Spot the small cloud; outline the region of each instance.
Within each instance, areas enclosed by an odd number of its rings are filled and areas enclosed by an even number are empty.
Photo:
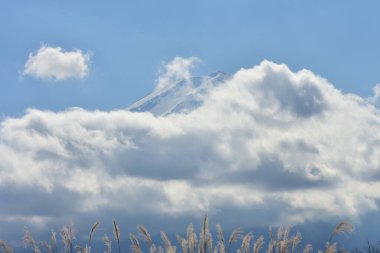
[[[374,95],[375,98],[379,98],[380,96],[380,83],[378,83],[378,85],[377,83],[373,89]]]
[[[88,53],[83,53],[80,49],[75,49],[72,51],[65,51],[60,47],[52,47],[45,45],[43,45],[36,54],[30,53],[27,62],[26,62],[23,74],[32,76],[43,79],[50,79],[54,80],[59,81],[72,78],[77,78],[82,79],[88,74],[89,68],[90,59],[91,55]]]
[[[191,70],[195,65],[197,63],[200,61],[199,58],[195,57],[184,58],[182,57],[175,57],[175,58],[164,66],[161,71],[162,72],[158,79],[156,83],[156,90],[160,90],[164,88],[174,84],[176,82],[174,81],[183,80],[189,80],[191,76]]]
[[[372,96],[370,96],[366,98],[365,99],[366,102],[373,105],[374,106],[378,108],[380,108],[380,82],[373,87],[373,92]]]

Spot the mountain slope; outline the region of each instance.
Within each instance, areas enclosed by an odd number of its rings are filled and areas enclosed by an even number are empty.
[[[188,80],[181,80],[176,82],[161,89],[153,91],[153,92],[136,102],[127,108],[128,110],[138,112],[150,112],[155,115],[164,116],[173,113],[187,113],[197,108],[203,104],[203,96],[208,93],[208,91],[222,83],[228,78],[227,74],[221,72],[217,72],[208,76],[200,77],[192,77]]]

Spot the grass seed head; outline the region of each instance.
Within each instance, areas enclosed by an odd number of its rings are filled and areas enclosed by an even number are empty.
[[[137,229],[144,240],[149,243],[150,247],[151,246],[153,245],[153,241],[151,237],[151,236],[148,231],[143,225],[140,224],[136,226]]]
[[[105,234],[103,238],[104,244],[106,246],[106,250],[105,253],[112,253],[112,243],[109,237],[107,237],[109,236]]]
[[[264,236],[261,235],[256,241],[254,244],[253,249],[253,253],[258,253],[262,246],[264,242]]]

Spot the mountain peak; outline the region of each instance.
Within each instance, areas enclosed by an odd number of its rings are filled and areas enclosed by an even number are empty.
[[[228,75],[224,72],[220,71],[216,71],[216,72],[210,74],[209,77],[225,77]]]
[[[206,76],[191,77],[190,79],[186,80],[173,81],[173,85],[168,86],[171,88],[154,91],[136,102],[127,108],[128,110],[138,112],[150,112],[156,115],[163,116],[174,113],[187,113],[192,111],[202,105],[204,97],[209,91],[225,81],[229,77],[226,73],[218,71]]]

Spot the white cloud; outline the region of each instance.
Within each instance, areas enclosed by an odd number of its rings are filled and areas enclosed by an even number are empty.
[[[197,63],[200,61],[199,58],[193,57],[187,58],[179,57],[175,57],[173,60],[163,66],[161,73],[156,83],[156,90],[161,90],[166,87],[169,87],[179,80],[189,80],[191,76],[191,70],[195,65]]]
[[[373,89],[374,94],[374,98],[378,99],[380,96],[380,83],[378,84],[376,84]]]
[[[253,225],[266,225],[272,223],[295,223],[339,217],[357,218],[372,210],[377,210],[380,197],[380,115],[377,109],[358,96],[342,93],[326,80],[305,69],[295,73],[286,66],[264,61],[260,65],[247,69],[241,69],[223,84],[210,91],[203,106],[187,114],[173,114],[163,117],[157,117],[149,113],[134,113],[124,110],[106,112],[100,111],[88,111],[76,108],[61,112],[43,111],[31,109],[21,118],[8,118],[0,124],[0,188],[8,190],[3,199],[19,199],[17,208],[2,207],[1,216],[61,217],[61,205],[67,206],[66,211],[72,218],[95,210],[106,215],[111,210],[118,211],[124,215],[136,216],[164,214],[180,216],[203,213],[220,214],[225,217],[233,215],[247,225],[247,216]],[[31,195],[53,205],[48,214],[29,207]],[[31,187],[38,189],[31,192]]]
[[[80,50],[76,49],[72,51],[65,51],[60,47],[51,47],[44,45],[38,50],[36,54],[30,53],[24,69],[24,75],[30,75],[38,78],[45,79],[50,79],[58,81],[73,78],[83,78],[89,73],[90,54],[84,53]]]

